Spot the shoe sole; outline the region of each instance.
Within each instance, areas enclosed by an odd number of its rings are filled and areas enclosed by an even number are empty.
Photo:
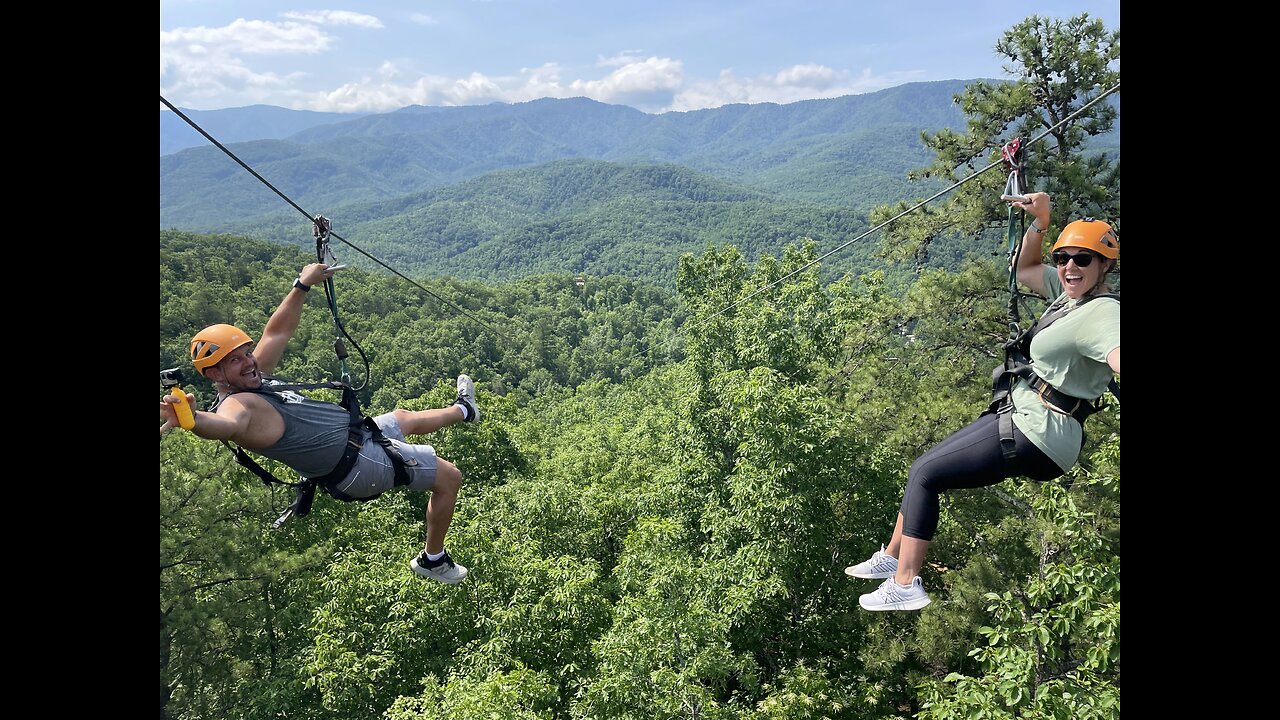
[[[932,599],[926,596],[925,598],[887,605],[869,606],[863,603],[860,598],[859,604],[864,610],[871,611],[910,611],[922,609],[932,603]]]
[[[896,575],[896,570],[876,573],[860,573],[854,572],[854,566],[845,567],[844,573],[848,576],[863,579],[887,579]]]

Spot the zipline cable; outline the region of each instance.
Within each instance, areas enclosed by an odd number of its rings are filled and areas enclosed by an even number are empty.
[[[314,216],[304,209],[262,176],[170,102],[161,94],[160,101],[173,112],[243,168],[295,209],[307,218],[309,223],[315,223]],[[497,329],[451,301],[433,292],[354,244],[337,234],[330,232],[329,236],[339,240],[352,249],[431,296],[497,334]]]

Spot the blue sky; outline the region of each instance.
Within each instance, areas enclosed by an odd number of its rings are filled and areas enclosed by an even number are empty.
[[[1064,18],[1087,12],[1114,30],[1120,26],[1120,0],[1035,0],[1025,3],[954,0],[720,0],[648,0],[624,3],[607,0],[294,0],[160,0],[160,92],[177,106],[205,110],[262,103],[298,109],[345,112],[383,112],[414,104],[444,106],[526,101],[542,97],[585,97],[653,112],[717,107],[729,103],[788,102],[869,92],[914,81],[1006,77],[993,45],[1005,30],[1031,14]]]

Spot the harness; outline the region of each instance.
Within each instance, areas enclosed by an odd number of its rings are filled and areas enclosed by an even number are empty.
[[[379,428],[374,420],[362,413],[357,393],[350,383],[351,378],[346,362],[348,355],[342,336],[349,338],[364,360],[366,370],[364,387],[368,380],[368,360],[360,346],[347,333],[339,318],[333,279],[329,277],[324,280],[327,301],[335,327],[335,352],[339,361],[339,380],[321,383],[295,383],[274,385],[247,392],[266,394],[281,390],[340,389],[343,395],[339,405],[349,412],[348,436],[343,455],[333,470],[322,476],[311,478],[302,477],[296,482],[282,481],[258,464],[244,449],[223,441],[233,452],[238,463],[255,474],[269,487],[274,484],[296,488],[296,498],[272,526],[277,529],[291,516],[304,517],[310,512],[316,487],[323,487],[331,497],[345,502],[374,500],[380,494],[364,498],[354,498],[336,489],[355,464],[364,443],[364,430],[369,430],[373,441],[384,449],[394,468],[394,487],[408,485],[410,480],[406,466],[417,462],[406,460]],[[333,222],[321,214],[313,218],[312,234],[315,240],[317,260],[336,270],[338,264],[329,242]],[[221,399],[208,408],[214,412]],[[263,379],[276,380],[267,375]]]
[[[300,383],[275,385],[248,392],[267,394],[280,390],[341,389],[343,398],[338,404],[349,412],[348,436],[343,455],[333,470],[322,476],[310,478],[302,477],[296,482],[283,481],[257,463],[243,448],[224,442],[233,451],[236,461],[259,477],[267,487],[276,484],[296,488],[297,495],[286,511],[272,524],[278,529],[290,516],[305,517],[310,511],[316,487],[323,487],[330,496],[341,501],[370,501],[382,493],[365,498],[354,498],[336,489],[337,485],[345,478],[354,465],[364,444],[364,429],[369,430],[375,443],[382,447],[392,464],[394,471],[393,488],[411,483],[406,466],[406,460],[383,433],[372,418],[362,413],[357,393],[351,386],[343,382],[334,381],[325,383]],[[220,400],[209,409],[215,411]],[[274,379],[264,375],[264,379]]]
[[[1106,293],[1082,297],[1074,307],[1052,306],[1025,331],[1005,343],[1005,361],[993,370],[993,399],[982,415],[993,414],[999,415],[999,429],[1002,454],[1007,462],[1016,456],[1012,422],[1013,410],[1012,389],[1018,378],[1025,380],[1030,388],[1046,403],[1059,412],[1074,417],[1082,426],[1088,417],[1106,407],[1100,398],[1091,401],[1070,395],[1059,390],[1035,373],[1030,356],[1030,345],[1035,335],[1077,308],[1094,299],[1108,297],[1119,301],[1119,294]],[[1108,386],[1119,399],[1119,383],[1113,378]]]
[[[1019,300],[1026,295],[1017,288],[1017,271],[1024,232],[1018,221],[1021,217],[1011,202],[1024,202],[1026,146],[1019,137],[1002,146],[1000,155],[1009,174],[1000,200],[1011,203],[1008,211],[1007,236],[1009,262],[1008,285],[1009,294],[1008,315],[1009,339],[1004,343],[1005,361],[993,371],[993,398],[982,415],[997,414],[1002,456],[1007,463],[1017,457],[1014,435],[1012,389],[1018,378],[1024,379],[1041,400],[1060,413],[1073,416],[1082,426],[1087,418],[1105,407],[1100,397],[1092,401],[1067,394],[1057,389],[1034,372],[1030,355],[1031,342],[1035,335],[1071,311],[1096,298],[1109,297],[1119,300],[1119,294],[1085,295],[1073,307],[1052,305],[1025,331],[1020,330]],[[1108,386],[1118,400],[1120,396],[1120,386],[1113,377]]]

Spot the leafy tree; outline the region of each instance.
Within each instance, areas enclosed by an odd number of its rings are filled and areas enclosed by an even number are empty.
[[[1004,69],[1016,77],[1008,82],[975,81],[954,98],[967,116],[967,133],[946,129],[935,134],[923,133],[923,142],[937,154],[934,163],[912,173],[913,177],[955,182],[998,158],[1001,146],[1016,136],[1028,141],[1073,114],[1119,82],[1120,32],[1107,30],[1103,23],[1084,14],[1065,20],[1032,16],[1014,26],[997,42],[996,51],[1008,61]],[[1086,214],[1119,222],[1119,158],[1087,149],[1086,139],[1110,132],[1119,113],[1117,105],[1098,103],[1027,150],[1027,190],[1043,190],[1053,195],[1055,227]],[[939,206],[905,218],[886,229],[882,249],[887,257],[924,262],[934,241],[945,236],[965,238],[972,242],[997,242],[989,229],[1003,224],[1007,206],[998,199],[1005,179],[997,172],[988,172],[954,190]],[[871,222],[880,223],[909,206],[906,202],[876,209]]]
[[[245,718],[272,716],[288,708],[316,702],[299,681],[296,656],[306,644],[306,637],[293,631],[308,618],[308,602],[297,602],[299,579],[314,570],[327,549],[321,538],[304,550],[295,550],[287,538],[269,535],[265,525],[278,512],[271,496],[255,479],[236,474],[230,454],[189,434],[173,432],[162,441],[160,476],[160,717],[212,717]]]
[[[1075,485],[1071,493],[1057,483],[1046,483],[1031,497],[1038,526],[1038,564],[1022,584],[1004,592],[985,595],[994,621],[980,630],[986,642],[969,653],[982,663],[981,674],[950,673],[941,681],[928,681],[922,688],[924,710],[919,717],[931,720],[982,716],[996,718],[1120,718],[1120,561],[1118,551],[1118,514],[1118,505],[1099,504],[1087,511],[1076,495],[1081,491],[1117,499],[1119,494],[1119,439],[1114,435],[1094,454],[1095,472],[1073,471]]]

